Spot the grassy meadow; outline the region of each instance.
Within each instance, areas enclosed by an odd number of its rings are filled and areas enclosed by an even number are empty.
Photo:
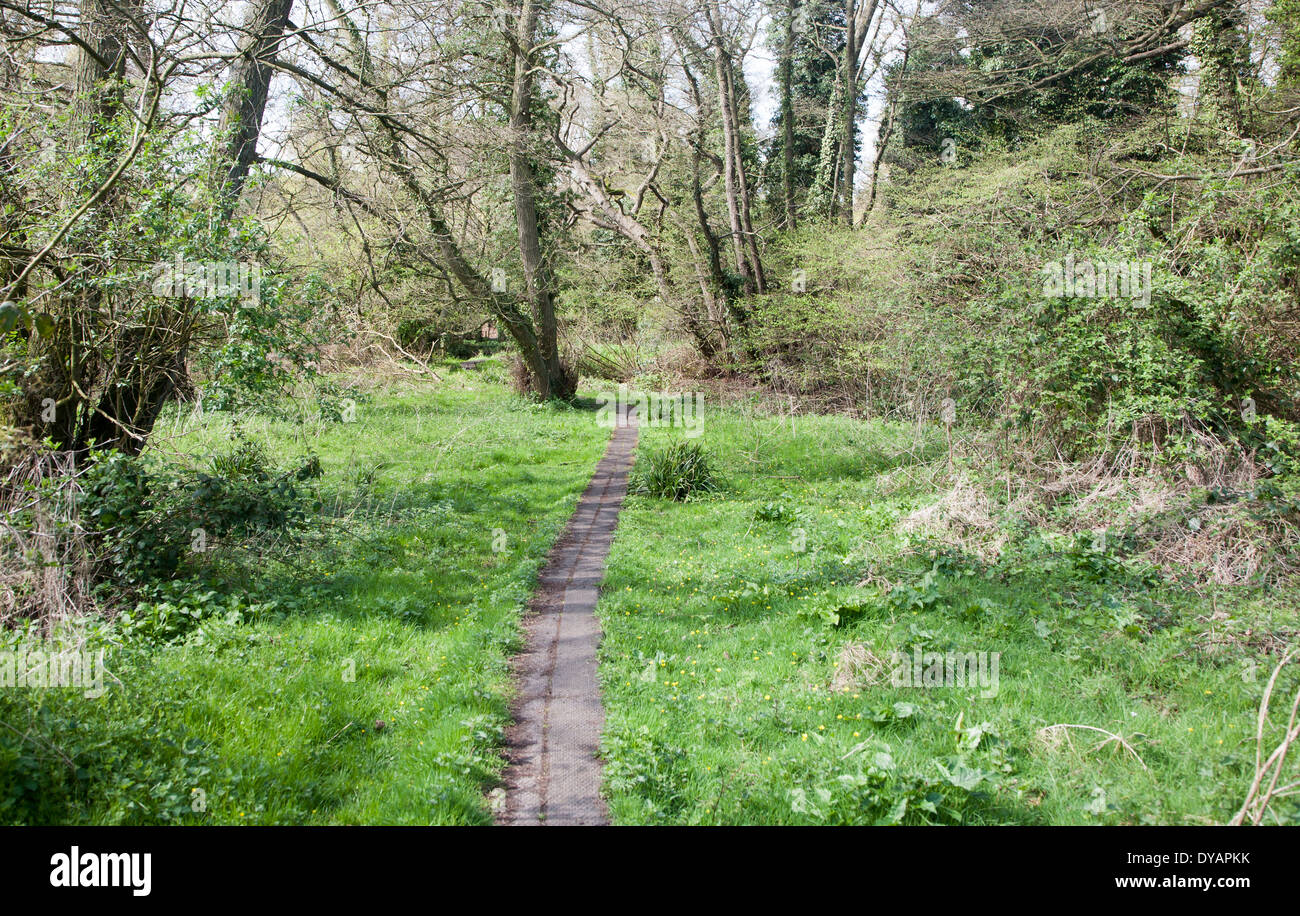
[[[206,603],[178,602],[173,614],[196,616],[173,640],[132,638],[120,623],[81,634],[88,647],[104,647],[108,695],[88,700],[75,690],[4,691],[2,721],[26,741],[0,744],[12,767],[31,770],[30,784],[8,783],[0,820],[72,823],[479,824],[491,821],[489,791],[500,774],[499,742],[508,719],[508,657],[519,645],[518,621],[542,559],[572,511],[609,434],[585,411],[532,404],[506,394],[497,377],[450,370],[446,385],[393,383],[352,399],[347,422],[326,422],[308,414],[281,417],[178,414],[159,432],[158,449],[172,463],[225,450],[238,430],[282,462],[317,456],[323,475],[311,484],[315,515],[291,543],[222,546],[210,552],[199,583],[186,588],[209,596]],[[139,612],[159,617],[157,604]]]
[[[1266,632],[1295,632],[1297,596],[1236,587],[1190,589],[1175,569],[1157,570],[1126,554],[1122,544],[1028,528],[1004,517],[1005,541],[996,559],[984,559],[907,522],[944,497],[963,467],[949,469],[941,430],[836,417],[772,417],[738,407],[708,414],[701,439],[722,480],[718,491],[683,503],[633,496],[624,510],[601,605],[607,789],[615,822],[629,824],[1130,823],[1221,823],[1235,814],[1254,773],[1255,713],[1273,662],[1259,654]],[[997,688],[894,685],[895,654],[910,665],[916,651],[998,654]],[[682,434],[675,429],[648,429],[642,439],[639,460]]]
[[[1297,629],[1296,594],[1252,586],[1208,586],[1142,560],[1126,540],[1057,531],[1011,512],[959,454],[951,463],[941,426],[830,416],[776,417],[742,401],[706,410],[698,440],[671,428],[644,428],[600,603],[605,785],[613,821],[623,824],[1138,824],[1223,823],[1235,813],[1254,772],[1254,725],[1274,642]],[[152,460],[191,469],[240,442],[255,442],[274,466],[318,468],[297,489],[310,513],[290,534],[224,541],[195,559],[174,598],[159,593],[110,622],[78,621],[77,640],[106,654],[108,693],[96,700],[69,689],[4,691],[0,763],[30,779],[8,781],[0,815],[14,823],[487,824],[500,800],[501,748],[511,693],[507,659],[520,647],[519,621],[544,556],[569,516],[609,436],[591,409],[534,404],[510,392],[493,362],[477,373],[446,366],[441,384],[395,379],[351,389],[335,419],[296,402],[279,411],[169,415]],[[699,444],[712,484],[680,501],[634,492],[662,452],[685,441]],[[985,681],[926,685],[927,653],[980,656]],[[954,515],[954,496],[989,516],[979,532],[937,523]]]

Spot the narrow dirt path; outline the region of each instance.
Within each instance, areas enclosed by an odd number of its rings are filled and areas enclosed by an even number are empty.
[[[607,823],[607,810],[600,796],[601,768],[597,755],[605,717],[597,677],[597,649],[601,632],[593,610],[627,486],[638,431],[634,420],[619,424],[574,513],[541,572],[530,615],[526,618],[527,648],[514,660],[513,669],[520,690],[514,722],[506,737],[510,762],[505,775],[507,798],[499,823],[506,825],[599,825]]]

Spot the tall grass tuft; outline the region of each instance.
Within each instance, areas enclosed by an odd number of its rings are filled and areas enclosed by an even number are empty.
[[[642,453],[637,458],[631,486],[631,492],[684,502],[691,494],[713,492],[718,488],[718,479],[711,467],[709,458],[699,442],[678,441],[662,449]]]

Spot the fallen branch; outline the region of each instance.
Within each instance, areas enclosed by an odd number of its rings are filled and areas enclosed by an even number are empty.
[[[1300,688],[1293,702],[1287,727],[1282,739],[1267,759],[1263,759],[1264,736],[1272,695],[1281,671],[1296,654],[1296,650],[1290,648],[1272,672],[1260,704],[1257,718],[1255,775],[1243,805],[1229,823],[1235,826],[1243,825],[1248,816],[1252,825],[1260,825],[1273,799],[1290,795],[1300,782],[1292,782],[1279,788],[1277,784],[1284,769],[1291,746],[1300,736],[1300,726],[1296,725],[1297,715],[1300,710]],[[1267,776],[1269,781],[1266,789],[1262,787]]]
[[[1147,766],[1132,746],[1119,735],[1097,727],[1087,725],[1064,723],[1059,723],[1040,729],[1039,734],[1042,735],[1062,729],[1078,729],[1089,730],[1109,736],[1093,749],[1098,750],[1114,741],[1126,750],[1137,760],[1144,770],[1148,770]]]

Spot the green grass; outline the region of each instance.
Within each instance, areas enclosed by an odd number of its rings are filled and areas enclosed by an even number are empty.
[[[185,640],[159,646],[120,641],[110,628],[107,666],[117,680],[104,700],[84,700],[74,691],[41,691],[16,729],[40,734],[43,722],[89,722],[117,750],[100,753],[73,730],[46,736],[66,746],[86,773],[87,786],[44,814],[48,820],[81,823],[465,824],[491,820],[486,794],[500,774],[500,742],[508,714],[508,656],[519,646],[519,617],[543,557],[573,509],[610,434],[587,412],[528,404],[480,373],[447,373],[448,384],[391,389],[356,404],[355,423],[317,422],[310,403],[296,419],[244,418],[239,425],[285,463],[313,451],[322,459],[319,512],[297,546],[255,551],[225,547],[213,555],[209,585],[272,606],[254,624],[207,618]],[[231,434],[231,416],[176,417],[159,434],[159,448],[181,460],[222,450]]]
[[[942,441],[911,426],[824,416],[785,421],[734,408],[708,414],[701,440],[719,487],[681,502],[631,495],[621,519],[600,604],[606,790],[616,823],[1200,823],[1225,821],[1237,808],[1252,773],[1254,716],[1277,645],[1297,633],[1297,596],[1243,588],[1191,591],[1117,549],[1022,527],[1007,519],[1002,556],[991,563],[900,529],[900,520],[937,500],[950,484]],[[202,588],[240,597],[245,619],[205,616],[184,639],[158,644],[107,626],[88,635],[108,647],[109,694],[95,701],[70,690],[4,690],[0,702],[0,817],[46,823],[488,823],[508,710],[508,655],[519,647],[518,619],[545,553],[568,517],[609,435],[590,411],[531,405],[512,396],[488,372],[447,371],[443,385],[385,385],[355,404],[355,422],[323,422],[308,402],[286,418],[177,415],[167,421],[156,448],[176,463],[200,463],[226,448],[236,423],[285,467],[320,456],[311,523],[296,543],[225,544],[204,560]],[[846,646],[885,658],[919,645],[930,651],[999,652],[998,695],[957,687],[915,688],[845,676]],[[639,454],[651,454],[681,433],[646,429]],[[1062,723],[1106,730],[1133,749],[1082,728],[1044,737],[1043,728]],[[1294,676],[1287,675],[1277,693],[1292,696]]]
[[[623,512],[598,613],[602,621],[601,673],[607,717],[603,748],[611,813],[617,823],[1220,823],[1236,812],[1253,772],[1255,712],[1273,661],[1261,651],[1270,633],[1295,634],[1297,597],[1225,588],[1200,597],[1111,549],[1028,531],[1013,531],[1001,559],[991,565],[898,530],[899,520],[939,498],[946,472],[939,440],[916,441],[915,427],[828,417],[784,421],[725,410],[708,415],[702,440],[723,480],[723,491],[684,503],[631,496]],[[882,657],[912,649],[1000,652],[1000,690],[994,698],[960,687],[910,688],[879,680],[835,690],[843,648],[852,641]],[[1098,728],[1123,737],[1133,754],[1098,732],[1070,728],[1056,741],[1039,730],[1061,723]],[[680,432],[644,430],[641,448],[654,448]]]

